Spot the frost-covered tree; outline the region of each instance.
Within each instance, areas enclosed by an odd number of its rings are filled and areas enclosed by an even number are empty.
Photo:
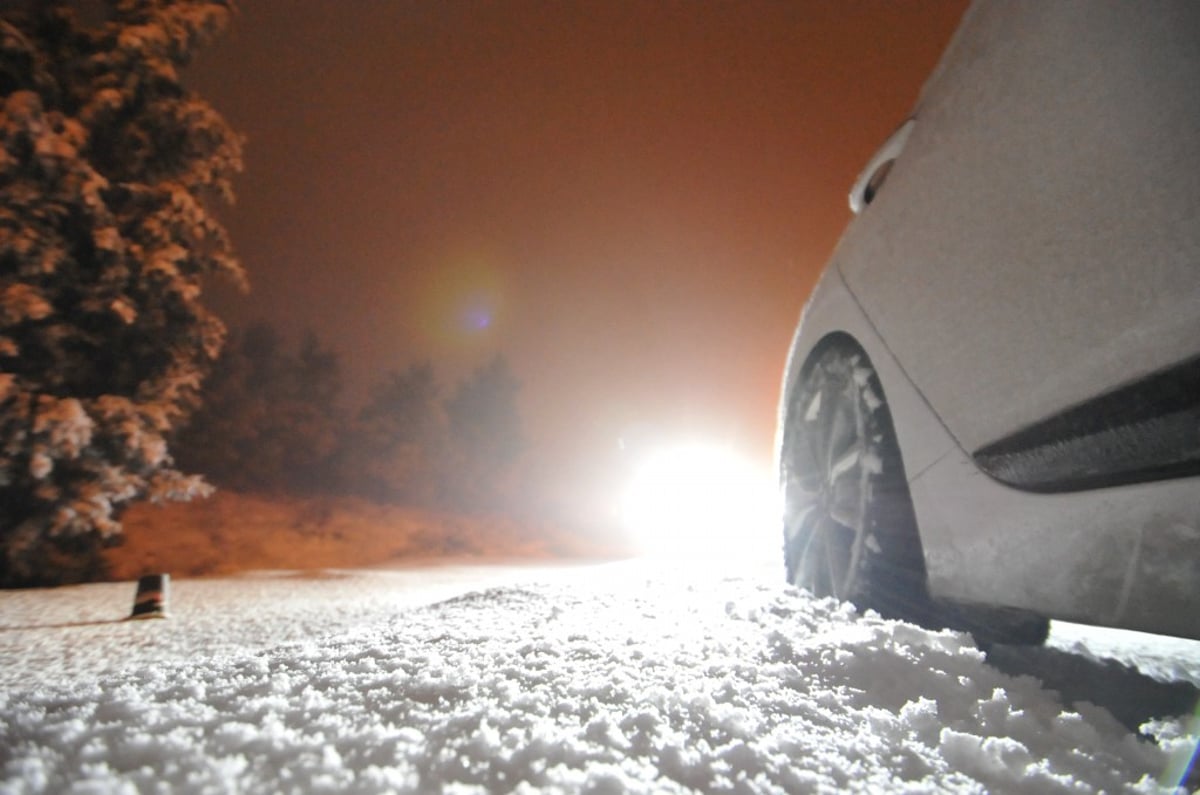
[[[179,73],[194,51],[224,27],[232,9],[222,0],[121,0],[89,4],[86,20],[62,0],[7,3],[0,15],[0,584],[17,585],[76,578],[84,572],[52,570],[79,555],[94,556],[101,543],[119,534],[120,509],[133,499],[186,499],[206,489],[203,483],[176,470],[165,440],[170,429],[194,407],[202,375],[222,344],[224,327],[201,303],[201,278],[214,273],[244,279],[224,230],[205,204],[214,197],[232,201],[230,178],[240,167],[240,140],[208,104],[183,88]]]

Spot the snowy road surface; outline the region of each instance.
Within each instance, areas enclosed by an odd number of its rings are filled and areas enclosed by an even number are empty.
[[[0,594],[0,792],[687,792],[1171,792],[1196,744],[1197,727],[1184,715],[1196,701],[1194,687],[1155,680],[1200,680],[1200,644],[1055,627],[1051,649],[998,651],[991,666],[965,636],[855,615],[846,607],[781,586],[776,571],[715,574],[629,563],[536,570],[504,567],[345,571],[303,576],[279,574],[173,582],[169,621],[119,622],[132,604],[132,583]],[[1137,664],[1147,676],[1096,659],[1097,653]],[[1141,727],[1141,738],[1119,722]]]

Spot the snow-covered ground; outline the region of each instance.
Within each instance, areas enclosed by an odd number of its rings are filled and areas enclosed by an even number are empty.
[[[268,573],[223,579],[173,581],[168,621],[126,622],[134,585],[112,584],[0,594],[0,792],[597,792],[1073,792],[1170,791],[1188,762],[1199,732],[1185,715],[1196,699],[1193,686],[1157,682],[1174,678],[1200,684],[1200,644],[1056,626],[1049,649],[997,651],[990,666],[966,636],[881,620],[783,586],[770,566],[732,573],[628,563],[536,569],[510,567],[349,570],[300,575]],[[1138,665],[1147,676],[1099,659],[1102,655]],[[1142,737],[1123,726],[1113,713],[1141,725]]]

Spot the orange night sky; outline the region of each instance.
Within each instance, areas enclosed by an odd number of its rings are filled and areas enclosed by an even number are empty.
[[[234,325],[262,317],[295,334],[308,326],[340,353],[354,399],[384,372],[430,357],[447,385],[496,352],[505,352],[521,380],[523,420],[531,443],[530,463],[549,500],[575,501],[619,475],[618,441],[702,435],[768,461],[779,380],[789,339],[806,296],[849,217],[845,196],[860,167],[905,116],[964,10],[964,2],[658,2],[630,0],[462,2],[245,0],[229,34],[198,57],[189,82],[247,136],[246,167],[228,223],[254,286],[248,298],[215,290],[213,304]]]

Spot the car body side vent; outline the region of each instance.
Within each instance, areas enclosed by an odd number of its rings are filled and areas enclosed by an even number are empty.
[[[977,466],[996,480],[1019,489],[1047,493],[1086,490],[1200,474],[1200,359],[1194,359],[1154,374],[1062,412],[1017,433],[981,448],[973,456]]]

